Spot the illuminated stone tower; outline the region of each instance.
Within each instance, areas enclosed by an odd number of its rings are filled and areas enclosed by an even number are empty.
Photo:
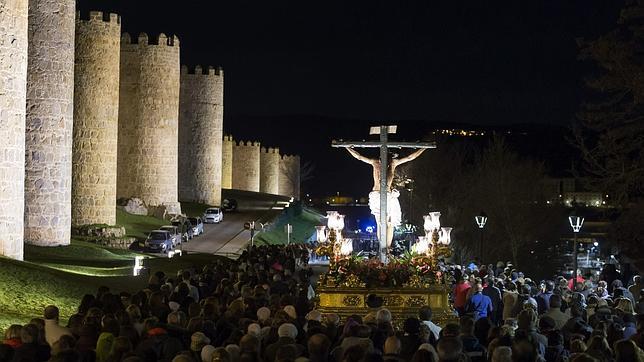
[[[289,196],[299,200],[300,194],[300,157],[298,156],[283,155],[280,161],[279,188],[279,195]]]
[[[227,189],[232,189],[232,176],[233,154],[233,146],[235,143],[232,136],[226,135],[228,136],[224,136],[222,146],[222,188]]]
[[[72,141],[73,113],[75,10],[75,0],[30,0],[28,21],[29,35],[26,108],[25,173],[25,242],[32,244],[46,246],[65,245],[70,243],[71,217]]]
[[[212,205],[219,205],[221,201],[222,167],[223,118],[223,70],[210,67],[204,72],[200,66],[195,67],[194,72],[189,72],[185,65],[181,70],[181,80],[179,114],[179,200],[197,202]]]
[[[260,142],[247,142],[239,141],[233,148],[232,177],[232,188],[236,190],[240,190],[256,192],[260,192]]]
[[[260,156],[260,192],[278,195],[279,190],[280,157],[278,148],[262,148]]]
[[[139,197],[149,206],[166,206],[169,213],[179,213],[178,192],[178,125],[180,80],[179,41],[176,36],[168,38],[163,34],[159,35],[157,44],[149,43],[147,34],[143,33],[138,36],[138,43],[133,43],[128,33],[121,37],[118,154],[117,198]]]
[[[28,42],[28,0],[23,0],[0,1],[0,162],[0,255],[20,260],[23,259],[25,163],[25,112]]]
[[[76,25],[74,112],[72,181],[72,225],[101,224],[115,225],[116,221],[117,140],[118,129],[120,28],[120,16],[111,14],[105,19],[102,12],[90,12],[88,20],[78,14]]]

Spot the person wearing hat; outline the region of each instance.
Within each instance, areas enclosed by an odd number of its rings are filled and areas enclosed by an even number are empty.
[[[191,355],[196,362],[201,358],[201,354],[202,350],[205,346],[209,345],[211,341],[204,333],[200,332],[196,332],[192,334],[191,339],[190,347]]]
[[[267,346],[264,352],[264,361],[274,361],[277,352],[281,346],[288,345],[294,345],[297,351],[297,356],[302,356],[305,350],[304,346],[297,344],[296,340],[298,333],[297,327],[291,323],[284,323],[278,327],[278,340],[274,343]]]

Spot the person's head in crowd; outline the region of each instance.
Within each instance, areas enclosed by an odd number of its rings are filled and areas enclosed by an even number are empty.
[[[325,314],[324,317],[325,325],[330,326],[338,326],[340,322],[340,319],[338,315],[334,313],[329,313],[331,314]]]
[[[440,335],[441,333],[441,338],[446,337],[457,337],[459,336],[461,332],[460,328],[460,324],[453,323],[449,322],[451,323],[446,324],[444,328],[441,330]]]
[[[378,324],[387,324],[391,323],[392,319],[392,317],[391,313],[388,309],[384,308],[381,308],[376,314],[376,320]]]
[[[404,320],[403,325],[403,331],[406,335],[417,336],[419,335],[420,331],[420,321],[416,318],[411,317]]]
[[[385,341],[383,350],[384,354],[392,355],[396,355],[400,354],[402,346],[401,342],[399,338],[395,336],[389,336]]]
[[[256,336],[249,334],[247,334],[241,337],[239,344],[240,348],[240,353],[258,353],[260,349],[260,343],[261,345],[260,339]]]
[[[562,302],[561,296],[557,294],[553,294],[550,298],[549,300],[550,308],[561,308]]]
[[[212,362],[233,362],[229,353],[224,347],[218,347],[212,352],[211,359]]]
[[[570,352],[573,353],[581,353],[585,352],[587,348],[586,345],[582,339],[575,339],[570,341]]]
[[[537,313],[532,309],[528,308],[521,311],[517,317],[517,325],[519,329],[528,330],[533,330],[536,328],[537,318]]]
[[[426,348],[419,348],[414,354],[412,357],[411,362],[438,362],[438,357]],[[430,346],[432,345],[428,344],[426,344]]]
[[[201,350],[200,356],[202,362],[208,362],[212,361],[212,356],[216,348],[214,346],[210,345],[205,345]],[[200,361],[196,361],[194,362],[198,362]]]
[[[538,325],[540,333],[545,334],[549,332],[554,330],[556,327],[556,323],[555,321],[552,317],[545,315],[540,318],[539,319]]]
[[[440,362],[454,362],[461,361],[463,350],[463,345],[461,339],[457,337],[444,337],[438,340],[437,350]]]
[[[419,309],[419,319],[422,321],[431,321],[432,319],[433,314],[432,310],[430,306],[424,306]]]
[[[278,336],[281,338],[289,338],[295,340],[298,334],[297,327],[291,323],[285,323],[281,325],[280,325],[278,329]]]
[[[491,362],[511,362],[513,361],[512,356],[512,348],[508,346],[499,346],[494,349],[494,351],[491,357]]]
[[[325,334],[319,333],[313,335],[308,339],[307,344],[307,348],[310,358],[317,361],[321,361],[326,360],[326,356],[329,354],[331,347],[331,341]]]
[[[5,343],[9,343],[9,341],[14,342],[17,344],[21,344],[21,337],[23,326],[18,324],[13,324],[8,327],[5,331],[4,337]]]
[[[54,342],[51,349],[51,355],[56,356],[69,351],[73,351],[76,341],[74,337],[69,335],[62,335],[58,341]]]
[[[133,351],[133,345],[127,337],[120,336],[115,338],[111,346],[109,354],[109,359],[115,361],[120,361],[124,355],[128,353]]]
[[[58,322],[59,320],[59,308],[53,305],[48,305],[44,310],[44,319],[47,320]]]
[[[615,301],[616,303],[615,309],[625,314],[635,314],[634,310],[633,305],[630,299],[626,298],[619,298]]]
[[[534,342],[530,337],[524,337],[520,338],[516,337],[512,344],[512,356],[514,360],[519,361],[534,361],[536,362],[539,355],[536,344]]]
[[[196,352],[200,352],[202,348],[206,345],[210,344],[210,340],[204,333],[200,332],[196,332],[192,334],[191,339],[190,348],[191,350]]]
[[[474,319],[471,317],[466,315],[466,316],[461,317],[459,321],[460,329],[460,335],[467,336],[473,336],[474,334]]]
[[[343,351],[342,362],[361,362],[363,358],[367,352],[367,350],[364,346],[360,345],[353,345]]]
[[[615,343],[615,361],[620,362],[635,361],[640,362],[644,360],[644,354],[632,340],[620,340]]]
[[[261,323],[265,323],[269,319],[271,315],[271,311],[269,308],[265,307],[262,307],[258,309],[256,313],[258,320]]]
[[[240,347],[236,344],[229,344],[224,347],[229,354],[232,362],[239,361],[239,360],[241,352],[240,351]]]

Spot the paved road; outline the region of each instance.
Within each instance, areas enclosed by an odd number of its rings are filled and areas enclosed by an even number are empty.
[[[238,203],[238,210],[234,212],[230,212],[224,213],[224,220],[218,224],[208,224],[204,225],[204,234],[198,237],[194,238],[189,242],[182,245],[182,249],[191,252],[196,252],[213,254],[232,257],[240,253],[250,240],[250,232],[243,228],[244,223],[249,221],[264,222],[270,222],[281,213],[286,198],[273,196],[254,194],[249,194],[230,190],[224,193],[224,197],[228,197],[235,198]]]

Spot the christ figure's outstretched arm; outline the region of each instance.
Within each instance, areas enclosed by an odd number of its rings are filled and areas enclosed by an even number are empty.
[[[348,147],[345,149],[355,158],[363,162],[374,165],[373,164],[374,160],[373,160],[362,155],[353,149]]]
[[[397,159],[392,160],[392,164],[393,168],[400,165],[414,160],[420,156],[426,149],[425,148],[421,148],[408,155],[408,156]]]

